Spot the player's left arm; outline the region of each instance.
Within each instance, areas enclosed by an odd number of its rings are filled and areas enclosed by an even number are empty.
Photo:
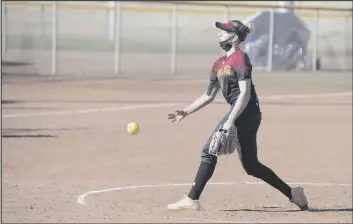
[[[250,99],[251,95],[251,79],[252,68],[250,63],[246,63],[247,58],[245,55],[244,63],[242,63],[236,68],[236,72],[237,74],[240,93],[230,114],[228,118],[228,122],[232,124],[234,124],[235,120],[239,117],[246,107]]]

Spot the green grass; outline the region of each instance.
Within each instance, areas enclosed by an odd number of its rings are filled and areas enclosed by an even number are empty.
[[[93,52],[114,52],[115,44],[114,42],[107,39],[78,38],[70,37],[58,37],[57,42],[57,48],[61,50],[73,50]],[[167,53],[171,52],[171,45],[165,42],[148,40],[144,39],[142,41],[125,38],[122,38],[120,44],[121,52],[138,52],[161,53]],[[26,35],[22,36],[18,35],[7,35],[7,45],[8,49],[33,49],[50,50],[52,47],[52,42],[51,37],[41,36],[30,36]],[[220,51],[217,44],[211,46],[205,43],[195,42],[190,42],[186,43],[178,43],[178,52],[183,53],[216,53]]]
[[[352,86],[352,75],[335,75],[335,72],[330,75],[325,75],[321,76],[315,75],[307,75],[303,76],[300,72],[291,74],[281,75],[272,73],[270,76],[261,74],[257,75],[258,71],[254,71],[254,80],[256,84],[263,85],[284,85],[297,86],[301,85],[312,86],[333,86],[351,88]],[[114,52],[114,41],[110,41],[106,39],[89,39],[66,37],[58,37],[57,46],[59,50],[73,50],[87,52]],[[34,36],[7,35],[7,45],[8,49],[32,49],[51,50],[51,37]],[[171,46],[164,42],[149,41],[141,41],[129,39],[121,39],[121,52],[158,53],[170,53]],[[221,49],[216,45],[210,46],[204,42],[198,43],[182,43],[178,48],[178,53],[219,53]]]

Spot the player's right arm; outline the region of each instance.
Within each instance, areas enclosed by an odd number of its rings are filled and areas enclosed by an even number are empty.
[[[193,113],[197,111],[207,105],[211,103],[215,98],[220,88],[219,82],[218,82],[216,73],[212,70],[207,88],[204,94],[203,94],[198,98],[191,104],[183,110],[185,112],[185,116]]]
[[[173,113],[168,114],[168,119],[172,122],[176,122],[177,125],[188,115],[197,111],[207,105],[211,103],[215,98],[220,88],[216,73],[212,69],[209,81],[209,83],[206,90],[204,94],[203,94],[187,107],[183,110],[177,110]]]

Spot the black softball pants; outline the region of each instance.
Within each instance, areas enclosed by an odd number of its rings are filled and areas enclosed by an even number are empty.
[[[271,169],[259,162],[257,154],[257,133],[262,120],[261,112],[253,115],[245,115],[248,117],[241,117],[235,122],[238,132],[238,136],[241,148],[239,155],[243,167],[247,174],[263,180],[264,181],[281,192],[291,200],[291,188],[274,173]],[[197,172],[193,186],[189,193],[189,197],[194,200],[197,200],[200,196],[206,184],[213,174],[217,163],[217,157],[208,153],[208,148],[213,134],[218,131],[219,127],[225,123],[231,111],[219,122],[219,123],[214,130],[206,142],[203,148],[201,158],[201,163]]]
[[[254,165],[254,162],[257,161],[257,141],[256,143],[257,134],[261,121],[261,113],[251,115],[247,115],[247,117],[240,117],[235,123],[236,128],[237,126],[239,142],[241,146],[242,162],[245,170],[251,171],[250,164]],[[213,134],[217,132],[220,126],[224,124],[227,120],[231,111],[229,111],[218,124],[207,140],[204,146],[202,151],[201,160],[206,163],[215,164],[217,163],[217,156],[212,155],[208,153],[209,145],[212,139]]]

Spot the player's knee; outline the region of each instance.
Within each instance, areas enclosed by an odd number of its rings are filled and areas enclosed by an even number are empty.
[[[208,153],[208,144],[206,144],[202,151],[201,156],[201,161],[207,163],[215,165],[217,164],[217,156],[212,155]]]
[[[216,165],[217,163],[217,157],[212,155],[206,155],[208,156],[203,156],[201,157],[201,161],[209,164]]]
[[[201,156],[201,161],[209,164],[216,165],[217,163],[217,157],[213,155],[206,153],[203,152]]]
[[[255,176],[253,177],[258,177],[260,172],[261,172],[261,163],[258,161],[244,161],[243,165],[244,169],[248,175]]]

